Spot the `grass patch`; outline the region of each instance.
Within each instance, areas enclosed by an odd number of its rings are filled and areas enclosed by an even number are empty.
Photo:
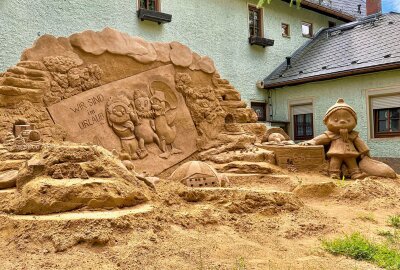
[[[391,247],[386,244],[376,243],[371,241],[363,236],[359,233],[354,233],[349,235],[329,241],[323,241],[323,246],[326,250],[335,255],[342,255],[358,260],[368,261],[377,265],[384,268],[392,270],[400,270],[400,251]]]
[[[365,222],[366,222],[369,221],[367,222],[377,223],[377,221],[373,213],[360,213],[359,215],[358,213],[357,219],[361,220]]]
[[[399,245],[400,245],[400,232],[399,234],[398,230],[394,230],[394,232],[389,231],[385,231],[381,230],[383,231],[378,231],[378,235],[379,235],[386,238],[387,241],[392,244]]]
[[[389,225],[396,228],[400,228],[400,215],[393,215],[395,216],[390,216],[388,220]]]

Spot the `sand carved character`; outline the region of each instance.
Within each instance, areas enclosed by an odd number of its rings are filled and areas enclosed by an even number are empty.
[[[182,152],[181,150],[173,146],[176,136],[176,127],[173,123],[175,119],[175,117],[171,119],[167,118],[166,114],[171,107],[166,100],[164,92],[159,91],[155,91],[154,95],[151,98],[151,104],[155,117],[154,121],[156,133],[160,140],[160,147],[164,153],[159,156],[163,158],[167,158],[173,154],[177,154]]]
[[[106,105],[106,110],[107,120],[109,125],[112,129],[115,134],[119,137],[121,142],[121,146],[123,154],[127,154],[129,158],[135,160],[143,157],[139,148],[139,144],[137,139],[135,135],[135,127],[134,122],[138,122],[137,117],[132,110],[129,105],[129,100],[121,96],[117,97],[110,97]]]
[[[157,134],[154,119],[154,113],[151,108],[151,104],[150,99],[148,95],[145,91],[141,90],[135,90],[134,95],[134,99],[131,103],[135,113],[138,116],[135,122],[135,128],[134,132],[139,142],[139,146],[140,150],[148,155],[147,148],[146,150],[145,144],[156,143],[159,147],[162,152],[163,150],[161,146],[160,140]]]
[[[262,143],[264,144],[283,145],[293,145],[295,144],[286,133],[282,128],[276,127],[270,127],[264,135],[262,139]]]
[[[352,107],[345,103],[343,99],[339,99],[336,104],[329,108],[324,118],[324,123],[327,127],[328,130],[323,134],[318,136],[311,140],[299,144],[302,145],[330,145],[327,153],[327,157],[330,158],[329,165],[329,173],[332,179],[340,179],[341,169],[342,164],[345,163],[352,179],[361,179],[366,177],[367,175],[360,170],[356,159],[360,157],[362,159],[370,157],[369,149],[365,142],[359,137],[359,133],[353,129],[357,126],[357,117],[356,113]]]

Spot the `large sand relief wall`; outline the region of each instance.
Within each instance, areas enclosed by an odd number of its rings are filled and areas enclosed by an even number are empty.
[[[211,59],[197,54],[179,42],[165,43],[150,43],[140,38],[130,36],[112,29],[107,28],[100,32],[87,31],[64,38],[57,38],[46,35],[38,39],[33,47],[24,51],[20,63],[11,68],[0,77],[0,110],[4,119],[1,134],[3,138],[16,121],[21,118],[34,124],[41,133],[44,141],[67,141],[99,145],[113,152],[124,160],[131,160],[138,169],[157,174],[190,156],[199,149],[207,149],[221,144],[221,134],[226,131],[225,118],[229,115],[235,123],[254,123],[248,130],[262,130],[261,125],[255,123],[257,119],[255,113],[242,102],[238,91],[225,80],[220,78]],[[256,141],[256,134],[252,133],[245,136],[252,137],[249,141]],[[23,106],[30,107],[29,111],[20,110]],[[226,143],[227,137],[223,135],[222,141]],[[231,136],[228,141],[237,140]]]

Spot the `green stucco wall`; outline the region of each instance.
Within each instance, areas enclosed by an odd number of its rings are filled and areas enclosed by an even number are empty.
[[[266,49],[256,46],[251,47],[248,43],[248,21],[247,0],[161,0],[162,11],[173,15],[172,22],[164,25],[160,25],[150,22],[142,22],[136,17],[137,0],[118,0],[114,1],[98,0],[0,0],[0,72],[18,62],[20,55],[24,48],[30,47],[39,35],[48,34],[59,36],[65,36],[88,29],[100,30],[108,26],[130,34],[142,37],[150,41],[178,41],[187,45],[193,50],[203,55],[208,55],[213,58],[218,69],[222,76],[230,81],[242,94],[243,100],[265,100],[265,91],[256,89],[255,85],[257,80],[261,80],[282,62],[289,55],[308,39],[301,36],[301,21],[313,22],[315,32],[322,27],[327,27],[329,20],[336,21],[330,18],[310,11],[293,8],[279,0],[274,0],[271,5],[267,5],[264,10],[264,27],[265,37],[275,40],[275,45]],[[291,39],[281,37],[281,22],[289,23],[291,27]],[[251,1],[254,5],[257,1]]]
[[[326,129],[323,123],[323,119],[327,109],[335,103],[338,98],[344,98],[346,102],[354,108],[358,115],[358,125],[355,129],[360,132],[360,136],[365,140],[371,149],[373,156],[380,157],[391,157],[400,158],[400,137],[387,139],[376,139],[369,137],[368,125],[369,121],[368,116],[368,102],[367,93],[372,90],[383,91],[388,88],[400,93],[400,70],[389,71],[349,77],[326,81],[311,83],[295,86],[276,89],[273,90],[273,104],[274,102],[273,116],[274,120],[278,120],[285,121],[289,120],[289,104],[298,100],[306,98],[313,99],[314,119],[314,134],[318,135],[324,132]]]

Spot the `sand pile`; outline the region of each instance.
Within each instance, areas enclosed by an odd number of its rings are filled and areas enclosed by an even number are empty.
[[[26,162],[23,168],[19,170],[16,181],[17,189],[15,196],[10,201],[9,212],[20,214],[45,214],[62,212],[80,209],[110,209],[137,205],[148,200],[148,189],[129,172],[122,163],[106,150],[97,146],[73,144],[64,144],[62,145],[48,145]]]

